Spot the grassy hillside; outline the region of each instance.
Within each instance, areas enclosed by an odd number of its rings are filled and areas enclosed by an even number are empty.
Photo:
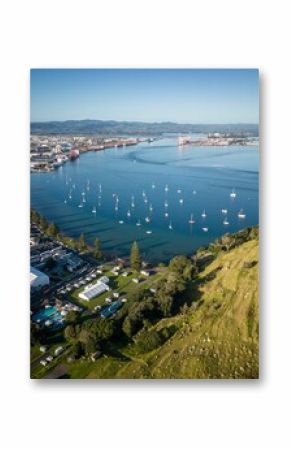
[[[192,282],[186,290],[188,308],[185,306],[183,313],[170,318],[163,318],[157,324],[141,330],[130,343],[107,343],[103,356],[95,362],[82,359],[76,361],[69,366],[68,376],[72,378],[194,378],[201,379],[216,378],[220,379],[237,378],[259,378],[258,333],[258,241],[254,239],[228,251],[220,251],[217,256]]]

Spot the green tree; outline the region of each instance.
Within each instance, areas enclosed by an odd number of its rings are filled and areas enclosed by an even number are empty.
[[[46,219],[42,216],[41,216],[39,220],[39,224],[40,228],[44,231],[46,231],[48,227],[48,223]]]
[[[94,254],[96,258],[96,259],[100,259],[102,257],[101,244],[100,240],[97,238],[96,237],[95,242]]]
[[[57,236],[59,232],[58,227],[53,223],[52,223],[48,226],[47,230],[47,234],[52,237],[57,237]]]
[[[84,234],[82,233],[79,238],[78,245],[79,250],[81,251],[85,251],[87,249],[87,245],[85,239]]]
[[[76,334],[75,327],[73,325],[69,325],[65,328],[64,333],[65,339],[69,341],[74,339],[76,338]]]
[[[96,341],[93,337],[89,337],[86,342],[85,345],[85,351],[86,355],[88,355],[93,354],[96,350]]]
[[[130,262],[131,268],[134,270],[139,271],[141,267],[141,258],[139,249],[138,245],[136,241],[134,241],[134,242],[131,249]]]
[[[83,352],[81,343],[79,342],[77,342],[72,346],[71,355],[77,359],[81,356]]]
[[[66,321],[68,321],[72,322],[76,321],[77,317],[78,317],[78,313],[76,311],[72,310],[70,310],[65,317]]]

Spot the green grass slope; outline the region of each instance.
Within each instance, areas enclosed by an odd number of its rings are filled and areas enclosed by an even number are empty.
[[[254,379],[259,377],[258,326],[259,307],[258,302],[258,242],[255,238],[227,252],[220,252],[214,261],[207,266],[193,282],[187,293],[190,306],[184,314],[161,320],[154,326],[140,332],[133,343],[107,346],[105,355],[93,363],[81,359],[69,367],[69,378],[136,378],[171,379],[182,378],[205,379]]]

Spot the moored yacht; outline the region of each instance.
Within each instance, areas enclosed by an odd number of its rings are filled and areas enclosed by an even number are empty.
[[[243,209],[241,209],[238,214],[238,217],[241,219],[245,219],[246,217],[246,215],[243,211]]]
[[[189,222],[188,220],[189,224],[194,224],[195,222],[193,216],[193,214],[191,214],[190,217]]]

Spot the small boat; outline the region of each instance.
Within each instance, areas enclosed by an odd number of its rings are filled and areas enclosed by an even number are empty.
[[[238,217],[241,219],[245,219],[246,217],[246,215],[243,211],[243,209],[241,209],[238,214]]]
[[[166,183],[165,190],[164,188],[165,192],[167,192],[169,191],[169,188],[167,184]]]
[[[230,197],[233,198],[235,198],[237,195],[234,189],[233,189],[231,193],[230,192]]]
[[[202,218],[206,218],[207,216],[205,210],[203,210],[202,215],[201,213]]]
[[[119,224],[123,224],[125,222],[123,220],[119,220]]]
[[[103,192],[102,191],[102,185],[100,184],[98,185],[99,189],[99,193]]]
[[[147,234],[152,234],[152,231],[151,230],[147,230],[146,233]]]
[[[226,209],[221,209],[222,214],[227,214],[228,212],[228,210]]]
[[[146,196],[144,199],[144,203],[147,204],[148,202],[148,198]]]
[[[208,227],[202,227],[202,229],[204,232],[208,232]]]
[[[144,190],[142,191],[142,195],[145,199],[146,195],[146,194]]]
[[[164,216],[167,218],[168,218],[169,214],[168,212],[165,212]]]
[[[229,225],[229,220],[228,222],[227,216],[223,221],[224,226],[225,225]]]
[[[171,230],[173,230],[172,222],[170,221],[168,228]]]
[[[118,206],[116,205],[115,207],[115,211],[118,211]]]
[[[69,199],[72,199],[72,195],[70,193],[69,195]]]
[[[177,193],[180,194],[182,193],[182,190],[181,189],[177,189]]]
[[[145,220],[146,223],[150,223],[150,217],[146,217]]]
[[[65,204],[67,204],[67,200],[65,198],[64,203]]]
[[[195,222],[193,216],[193,214],[191,214],[190,217],[189,222],[188,220],[189,224],[194,224]]]
[[[83,204],[81,203],[77,206],[80,208],[84,207],[83,206]]]
[[[152,189],[155,189],[156,185],[155,187],[155,183],[152,183]]]
[[[139,226],[137,227],[141,226],[141,222],[140,219],[139,219],[136,224],[136,226]]]
[[[92,214],[93,212],[95,215],[96,211],[96,207],[94,206],[92,210]]]
[[[129,218],[131,217],[131,213],[130,210],[128,210],[127,215],[128,219]]]
[[[179,201],[179,202],[182,206],[183,203],[183,201],[182,197]]]
[[[153,211],[153,207],[151,203],[149,206],[149,211],[152,212]]]
[[[164,207],[167,208],[168,206],[169,205],[167,199],[164,203]]]
[[[83,203],[86,203],[86,199],[85,196],[82,200]]]
[[[85,195],[85,191],[84,190],[81,194],[83,197]]]
[[[197,193],[197,191],[195,190],[193,190],[193,195],[196,195]]]

